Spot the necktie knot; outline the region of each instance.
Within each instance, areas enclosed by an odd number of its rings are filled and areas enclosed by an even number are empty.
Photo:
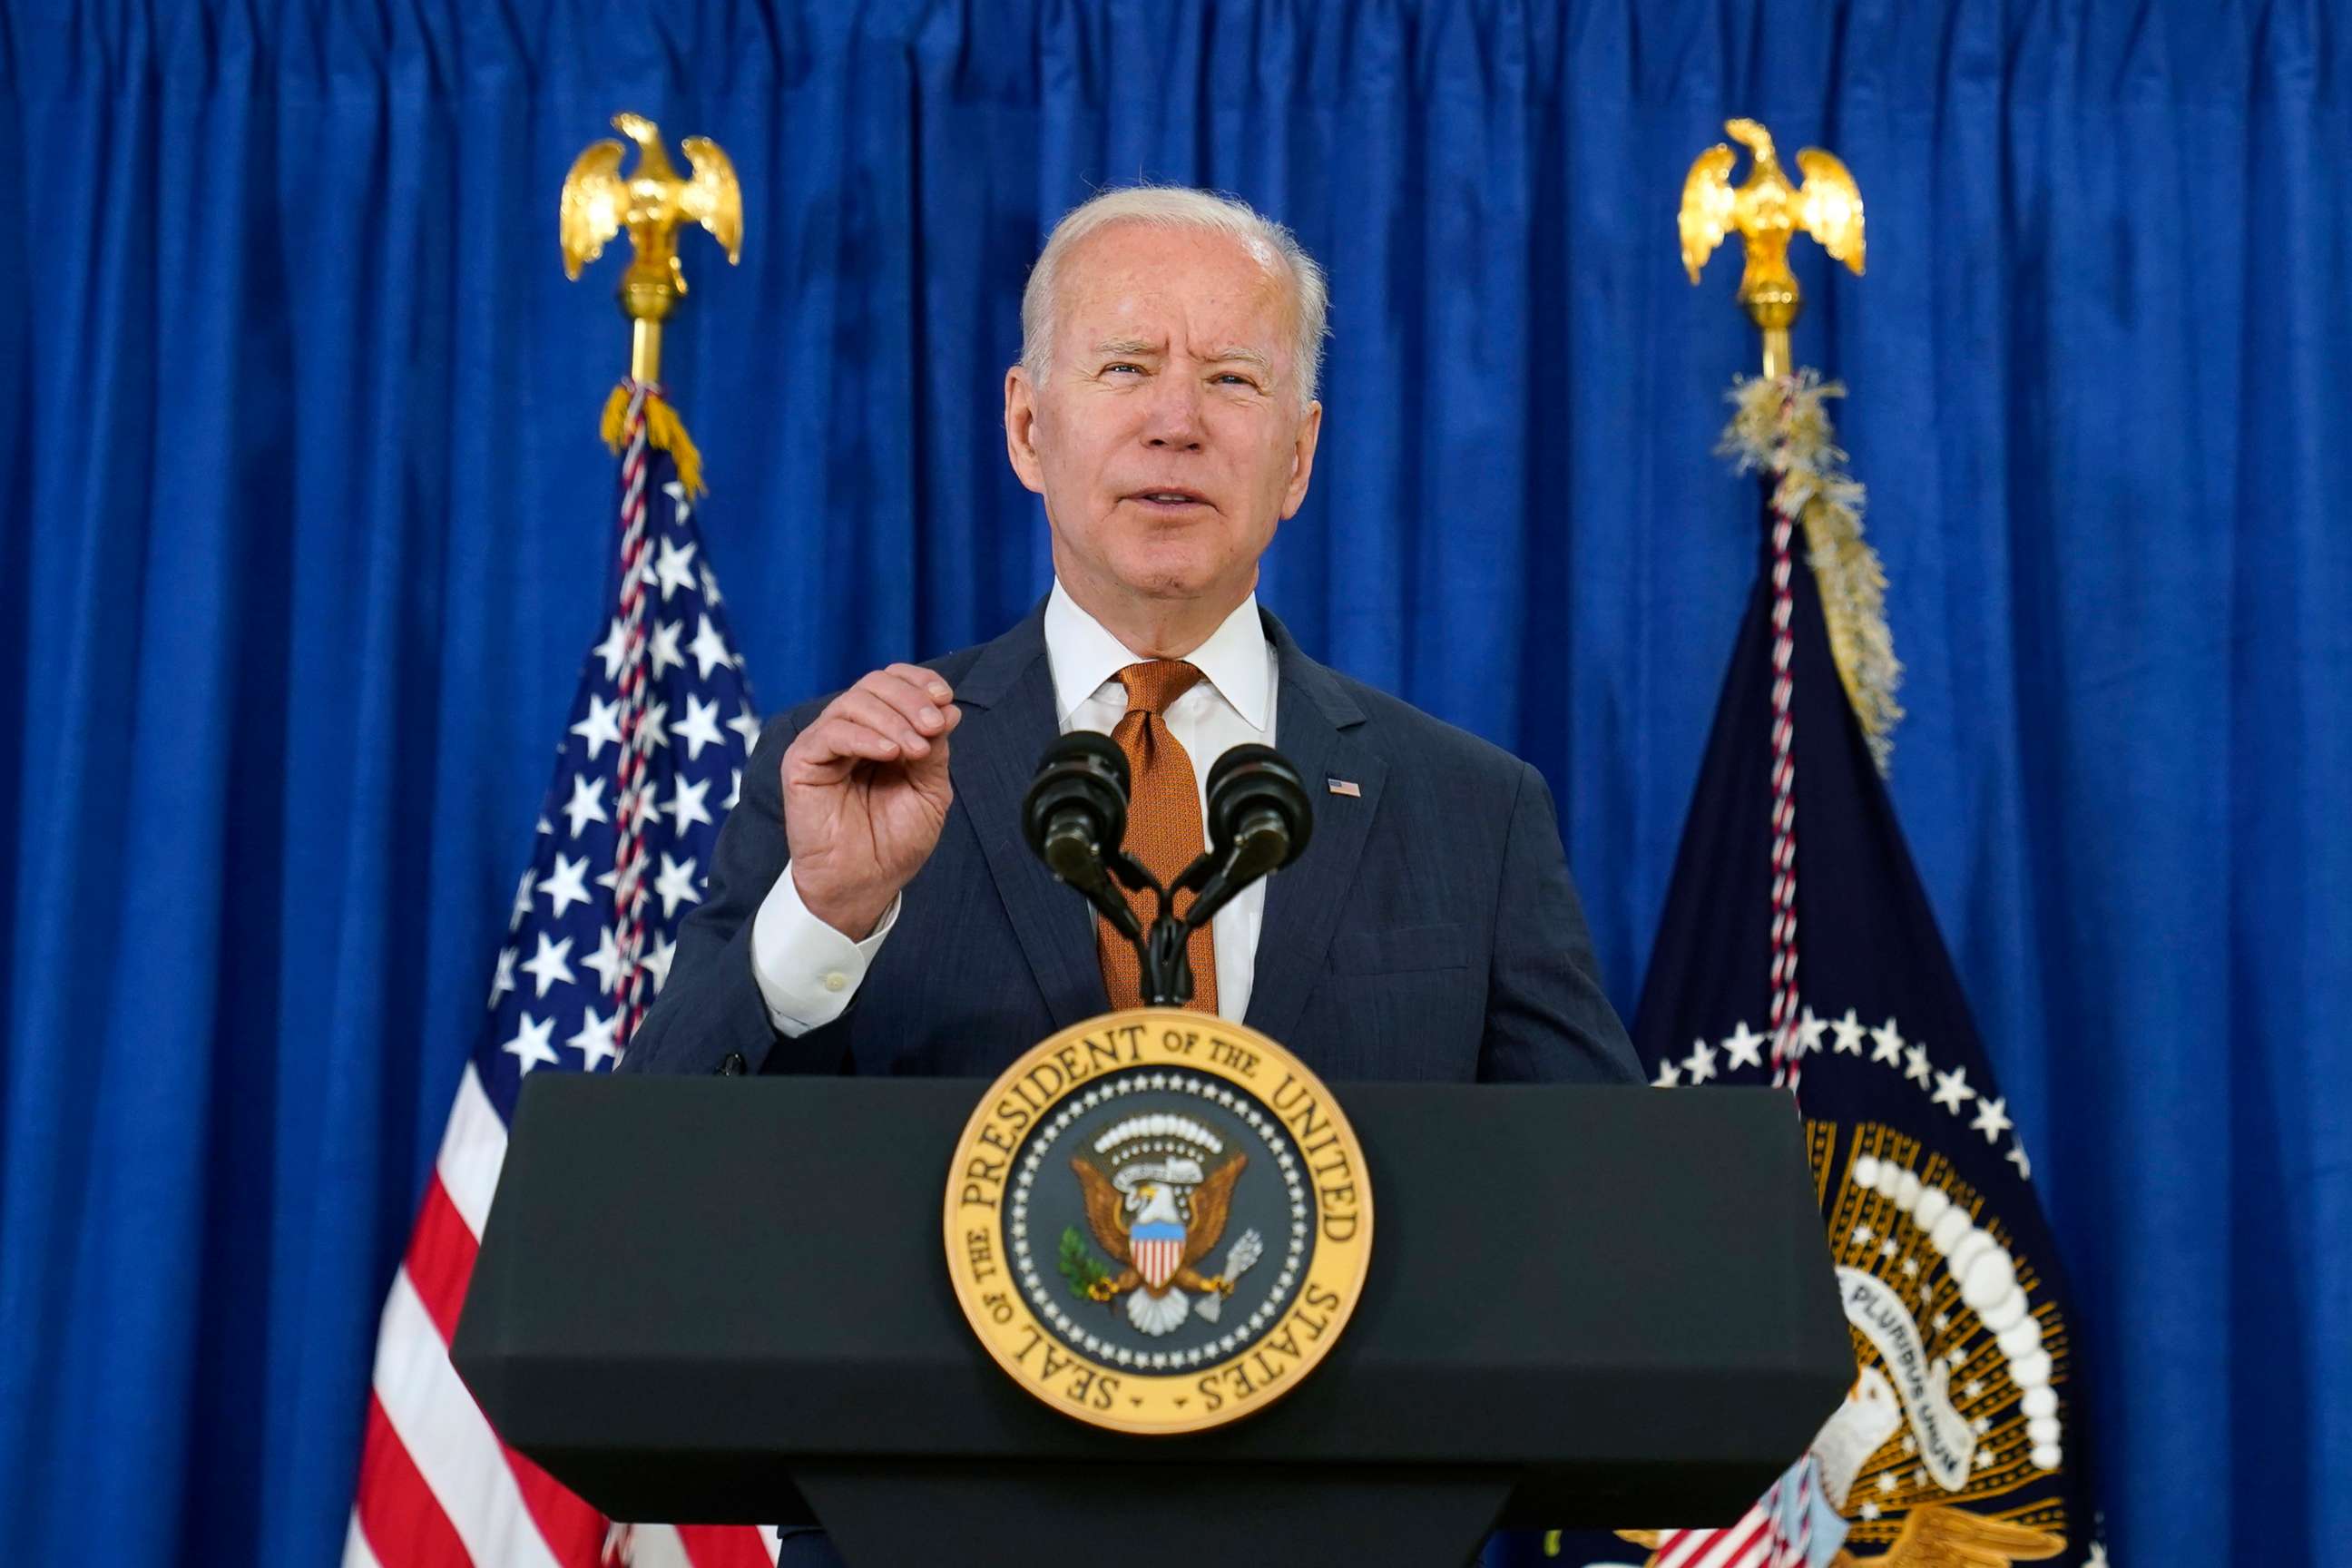
[[[1169,659],[1158,659],[1130,665],[1119,670],[1116,677],[1127,693],[1128,711],[1164,714],[1166,708],[1203,678],[1201,669],[1186,661]]]

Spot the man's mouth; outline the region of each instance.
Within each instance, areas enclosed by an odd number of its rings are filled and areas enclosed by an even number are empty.
[[[1184,488],[1165,488],[1132,492],[1127,499],[1152,508],[1171,510],[1191,507],[1210,505],[1205,497],[1199,492]]]

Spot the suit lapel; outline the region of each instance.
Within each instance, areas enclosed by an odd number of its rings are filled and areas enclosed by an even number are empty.
[[[958,689],[957,700],[967,714],[950,742],[950,772],[958,801],[975,832],[1002,901],[1057,1029],[1108,1009],[1091,923],[1081,896],[1056,881],[1020,838],[1021,805],[1041,754],[1058,732],[1050,666],[1045,655],[1040,605],[1019,626],[985,647]]]
[[[1319,975],[1383,791],[1386,763],[1359,735],[1366,716],[1328,669],[1303,655],[1278,620],[1268,614],[1264,617],[1277,653],[1281,684],[1277,713],[1277,747],[1300,772],[1315,813],[1315,835],[1300,859],[1270,879],[1246,1024],[1280,1042],[1287,1037]],[[1328,783],[1335,779],[1357,784],[1360,795],[1332,795]]]

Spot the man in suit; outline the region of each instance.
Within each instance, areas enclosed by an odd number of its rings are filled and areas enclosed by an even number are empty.
[[[1192,942],[1197,1006],[1265,1032],[1328,1079],[1639,1081],[1634,1055],[1601,985],[1545,782],[1526,763],[1308,658],[1255,596],[1260,556],[1307,494],[1323,409],[1314,397],[1328,302],[1322,272],[1286,230],[1238,202],[1196,191],[1149,187],[1105,192],[1065,216],[1042,254],[1023,299],[1024,353],[1003,384],[1007,452],[1024,485],[1044,497],[1056,579],[1048,599],[1003,637],[924,665],[895,664],[767,725],[714,855],[707,900],[685,924],[667,984],[625,1057],[626,1070],[994,1074],[1045,1035],[1139,996],[1134,953],[1023,844],[1019,806],[1040,755],[1057,733],[1081,727],[1112,734],[1135,773],[1128,846],[1165,879],[1203,847],[1202,784],[1223,750],[1249,741],[1276,744],[1306,779],[1317,817],[1311,845],[1297,863],[1234,899]]]

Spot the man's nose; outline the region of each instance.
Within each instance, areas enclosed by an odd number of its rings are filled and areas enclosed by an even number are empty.
[[[1202,444],[1202,390],[1191,378],[1172,374],[1162,374],[1152,386],[1143,435],[1147,446],[1156,449],[1198,450]]]

